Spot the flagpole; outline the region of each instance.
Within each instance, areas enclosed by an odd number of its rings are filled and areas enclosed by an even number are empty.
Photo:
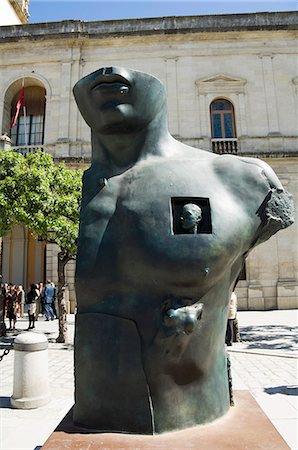
[[[26,147],[28,144],[27,126],[26,119],[26,110],[25,101],[23,104],[23,110],[24,122],[24,126],[25,142]],[[24,90],[24,77],[23,75],[22,82],[22,87]]]

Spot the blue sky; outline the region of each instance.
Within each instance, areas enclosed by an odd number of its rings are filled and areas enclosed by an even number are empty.
[[[249,1],[241,0],[234,1],[216,0],[194,0],[190,1],[176,0],[166,0],[162,1],[154,0],[146,0],[142,1],[136,0],[129,1],[123,0],[111,0],[107,1],[97,0],[90,1],[86,0],[31,0],[29,8],[30,16],[29,23],[58,21],[71,19],[88,21],[150,17],[191,15],[237,13],[268,11],[290,11],[297,10],[297,0],[271,1],[272,0],[259,1],[253,0]]]

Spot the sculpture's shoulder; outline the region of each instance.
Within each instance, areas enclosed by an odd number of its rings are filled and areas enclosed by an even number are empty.
[[[244,204],[248,204],[256,208],[254,212],[258,215],[261,221],[260,227],[254,241],[253,246],[265,241],[279,230],[287,227],[294,223],[294,203],[291,194],[285,191],[280,181],[275,173],[269,165],[260,159],[240,157],[229,155],[224,155],[219,159],[213,161],[214,169],[223,180],[228,188],[234,191]]]
[[[267,163],[260,159],[255,158],[243,157],[235,157],[239,160],[239,164],[250,165],[250,167],[252,167],[255,172],[257,172],[261,171],[262,176],[264,177],[269,184],[270,188],[275,189],[279,189],[283,190],[283,187],[280,181],[275,173],[271,167]]]
[[[233,185],[237,184],[242,186],[246,189],[252,182],[255,189],[276,189],[283,190],[283,186],[275,173],[269,165],[263,161],[257,158],[241,157],[234,155],[222,155],[218,158],[214,159],[212,163],[215,171],[223,178]]]
[[[199,161],[210,161],[210,162],[214,160],[220,159],[220,155],[214,153],[207,150],[197,148],[189,146],[180,142],[179,142],[175,149],[174,156],[178,159],[187,159]]]

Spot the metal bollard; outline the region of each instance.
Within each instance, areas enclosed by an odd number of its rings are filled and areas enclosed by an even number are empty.
[[[10,400],[12,407],[22,409],[30,409],[37,408],[48,403],[50,397],[48,377],[48,342],[45,334],[28,332],[29,333],[23,333],[16,337],[14,344],[15,353],[14,358],[13,394]]]

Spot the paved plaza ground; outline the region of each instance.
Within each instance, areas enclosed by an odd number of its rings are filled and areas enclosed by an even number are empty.
[[[238,313],[242,342],[233,344],[229,349],[232,365],[233,385],[235,389],[248,389],[292,450],[298,450],[297,428],[298,424],[297,409],[298,404],[297,369],[298,350],[295,340],[297,334],[298,310],[286,310],[284,311],[266,311],[262,312],[248,311]],[[69,345],[54,343],[58,333],[58,321],[46,322],[41,316],[36,324],[35,332],[42,332],[48,337],[49,343],[48,355],[49,359],[49,376],[51,391],[51,401],[45,406],[31,410],[11,409],[10,404],[10,398],[13,388],[13,371],[14,349],[0,361],[0,450],[22,449],[27,450],[38,450],[42,445],[73,404],[73,351],[74,315],[68,315]],[[17,332],[8,334],[7,338],[0,338],[0,357],[16,335],[28,328],[28,322],[26,317],[17,321]],[[182,450],[187,450],[187,444]]]

